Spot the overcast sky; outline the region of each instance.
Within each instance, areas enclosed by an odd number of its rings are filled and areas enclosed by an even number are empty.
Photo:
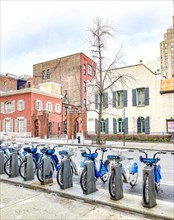
[[[130,0],[100,1],[50,1],[16,1],[1,1],[1,68],[0,73],[11,73],[19,75],[27,74],[32,75],[34,64],[68,55],[79,52],[82,52],[88,56],[90,55],[87,39],[89,36],[88,27],[93,25],[93,20],[96,16],[101,17],[104,21],[108,20],[116,31],[115,38],[109,43],[108,47],[111,54],[122,46],[122,50],[125,54],[124,61],[126,65],[137,64],[141,58],[145,62],[157,59],[160,55],[159,44],[163,39],[163,35],[172,24],[173,8],[172,0],[140,0],[134,1]]]

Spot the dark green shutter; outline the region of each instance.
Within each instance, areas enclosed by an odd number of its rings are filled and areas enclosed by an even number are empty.
[[[150,134],[150,117],[147,117],[145,120],[145,132],[146,134]]]
[[[117,134],[117,121],[114,117],[113,119],[113,133],[116,134]]]
[[[124,107],[127,107],[127,90],[124,90],[123,93],[123,95]]]
[[[95,94],[95,109],[98,109],[98,94]]]
[[[127,134],[128,134],[128,118],[125,118],[124,121],[124,133]]]
[[[106,108],[108,108],[108,93],[103,93],[103,106]]]
[[[116,106],[116,92],[113,92],[113,98],[112,102],[113,104],[113,108],[117,107]]]
[[[98,134],[98,121],[99,120],[95,119],[95,133]]]
[[[109,121],[108,117],[105,121],[105,133],[108,134],[109,132]]]
[[[136,106],[136,89],[132,89],[132,105],[135,106]]]
[[[140,116],[137,120],[137,133],[141,133],[141,118]]]
[[[145,88],[145,105],[149,105],[149,88]]]

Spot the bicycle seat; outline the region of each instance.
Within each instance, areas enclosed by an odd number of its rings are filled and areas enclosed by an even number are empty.
[[[37,152],[37,148],[36,148],[27,147],[23,148],[23,150],[29,153],[32,153],[33,154]]]
[[[125,160],[125,156],[112,155],[108,155],[107,158],[109,160],[113,161],[120,162],[124,160]]]
[[[140,162],[142,162],[148,164],[153,164],[157,163],[160,159],[161,158],[143,158],[141,155],[140,157]]]
[[[107,152],[107,148],[101,148],[101,151],[106,152]]]
[[[63,151],[59,151],[59,155],[64,156],[69,156],[70,157],[74,155],[74,152],[73,151],[61,150]]]
[[[97,158],[98,154],[97,152],[89,154],[89,153],[84,152],[80,155],[82,155],[82,157],[93,159]]]

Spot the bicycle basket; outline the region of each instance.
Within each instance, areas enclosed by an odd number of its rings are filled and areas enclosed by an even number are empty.
[[[24,150],[25,151],[29,153],[32,153],[33,154],[37,152],[37,148],[35,148],[25,147]]]
[[[48,149],[49,148],[43,148],[39,150],[41,151],[40,152],[43,154],[45,154]]]
[[[59,150],[59,155],[64,156],[68,154],[69,153],[65,150],[61,150],[60,152]]]
[[[141,162],[148,164],[152,164],[156,163],[161,159],[157,158],[143,158],[141,155],[140,159],[140,163]]]
[[[86,158],[93,159],[97,158],[98,154],[97,152],[90,154],[89,154],[85,152],[84,151],[81,155]]]

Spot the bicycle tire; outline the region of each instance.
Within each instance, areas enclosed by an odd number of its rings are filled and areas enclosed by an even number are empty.
[[[128,179],[129,184],[133,187],[136,185],[138,177],[138,173],[133,173],[135,174],[129,174],[129,181]]]
[[[101,179],[104,183],[108,180],[110,173],[110,162],[111,161],[107,160],[104,162],[104,166],[107,168],[108,172],[99,178],[101,178]]]
[[[42,160],[39,166],[38,166],[36,174],[38,179],[42,184],[43,182],[43,174],[42,176],[43,170],[43,162]],[[51,160],[51,176],[53,174],[54,170],[54,166]]]
[[[64,186],[63,181],[63,168],[64,168],[63,164],[61,164],[57,172],[57,182],[60,187],[63,187]]]
[[[23,161],[22,162],[19,167],[19,172],[20,176],[24,179],[26,178],[26,176],[24,172],[25,167],[26,165],[25,166],[26,162],[25,160]],[[34,159],[33,161],[33,171],[35,174],[36,170],[36,163]]]
[[[4,165],[4,169],[5,173],[9,176],[11,176],[10,167],[10,157],[5,161]]]
[[[150,201],[149,190],[149,182],[148,173],[145,173],[143,183],[143,200],[146,206],[147,205],[148,205]]]
[[[87,192],[88,188],[87,187],[87,167],[85,166],[81,174],[80,179],[80,183],[81,187],[84,192]]]
[[[115,177],[116,173],[115,175],[115,169],[112,169],[111,174],[109,180],[109,191],[111,198],[115,198],[116,194],[115,196],[116,187],[115,182]]]

